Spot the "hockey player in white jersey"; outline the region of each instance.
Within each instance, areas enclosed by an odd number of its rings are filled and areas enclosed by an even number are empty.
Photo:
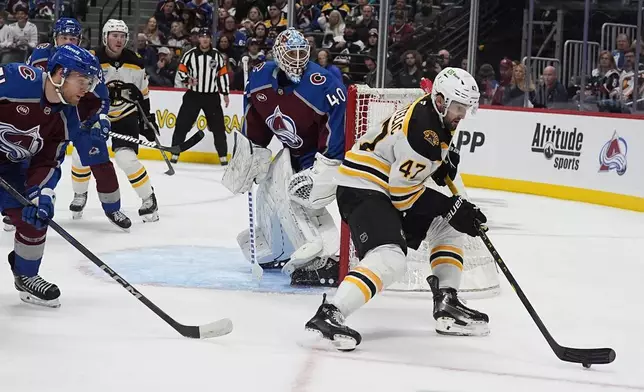
[[[333,298],[327,302],[325,293],[322,304],[314,316],[304,327],[331,341],[336,348],[343,351],[353,350],[361,341],[360,333],[344,325],[344,320],[405,272],[407,248],[417,249],[425,238],[430,244],[430,259],[433,275],[427,278],[433,293],[435,326],[437,333],[449,335],[488,335],[488,316],[463,305],[457,297],[463,266],[463,235],[477,236],[477,228],[488,220],[478,208],[459,196],[449,197],[424,185],[430,176],[439,185],[445,186],[447,177],[455,179],[459,158],[458,152],[451,144],[453,135],[460,121],[477,108],[479,93],[474,78],[462,69],[446,68],[436,77],[432,92],[418,99],[408,106],[397,111],[378,128],[369,130],[346,154],[337,178],[337,200],[342,220],[349,225],[352,240],[360,262],[343,280]]]
[[[104,77],[104,81],[110,91],[111,106],[108,115],[112,125],[112,131],[121,134],[138,138],[140,134],[150,141],[155,142],[154,133],[159,131],[154,114],[150,113],[150,106],[148,86],[148,78],[146,74],[143,59],[135,52],[125,47],[129,37],[129,29],[125,22],[121,20],[110,19],[105,23],[102,33],[102,38],[104,46],[96,51],[96,55],[100,61]],[[131,185],[143,201],[138,213],[146,223],[159,220],[157,201],[150,178],[145,168],[138,158],[138,144],[112,138],[112,148],[115,153],[115,160],[120,169],[124,171]],[[156,129],[148,129],[141,115],[146,117]],[[138,113],[137,105],[128,101],[139,101],[144,113]],[[122,85],[129,86],[122,90]]]

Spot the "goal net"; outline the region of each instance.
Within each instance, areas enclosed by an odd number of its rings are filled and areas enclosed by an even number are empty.
[[[380,128],[382,122],[386,119],[395,111],[411,103],[423,94],[422,89],[376,89],[363,85],[354,85],[349,88],[347,100],[346,129],[346,150],[350,149],[356,140],[373,127]],[[464,267],[460,292],[471,298],[494,296],[500,292],[499,281],[495,263],[485,246],[480,239],[466,236],[464,247]],[[418,250],[408,249],[406,272],[403,277],[388,288],[388,290],[409,291],[430,291],[426,279],[431,273],[429,257],[430,251],[428,242],[424,241]],[[341,271],[341,279],[352,267],[356,266],[359,261],[353,247],[348,226],[343,223],[341,230],[341,251],[340,255]],[[451,196],[450,190],[446,187],[438,187],[430,178],[426,185],[447,195]],[[455,182],[463,197],[468,198],[462,182],[459,175]]]

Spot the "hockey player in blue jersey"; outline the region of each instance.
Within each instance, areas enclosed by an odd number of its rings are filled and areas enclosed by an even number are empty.
[[[246,137],[237,135],[232,159],[225,172],[223,183],[235,194],[250,191],[253,182],[258,182],[256,245],[257,262],[264,268],[282,267],[282,271],[290,275],[293,285],[336,285],[338,266],[336,255],[339,251],[339,232],[325,206],[335,199],[334,175],[344,156],[346,95],[346,89],[336,78],[319,65],[309,62],[310,48],[307,40],[296,29],[288,29],[278,35],[273,46],[274,61],[261,62],[250,73],[244,97],[245,117],[242,131]],[[271,151],[266,149],[274,135],[285,146],[271,163]],[[249,257],[250,234],[248,229],[237,237],[243,251]]]
[[[101,72],[97,59],[86,50],[73,45],[64,45],[49,60],[50,71],[46,73],[35,67],[15,63],[0,66],[0,100],[3,109],[0,113],[0,176],[17,190],[25,195],[35,205],[24,207],[4,190],[0,190],[0,210],[11,218],[16,227],[13,250],[8,257],[14,277],[14,283],[23,301],[58,308],[60,292],[56,285],[45,280],[39,276],[39,269],[44,252],[47,226],[54,213],[55,189],[61,175],[61,166],[71,130],[80,127],[79,104],[87,92],[92,92],[100,80]],[[98,139],[104,138],[103,130],[97,128],[91,132]]]
[[[89,181],[94,173],[99,198],[106,216],[115,225],[125,231],[129,231],[132,222],[121,210],[120,191],[115,169],[110,159],[107,144],[107,139],[101,141],[91,138],[89,130],[95,127],[105,128],[108,133],[111,127],[108,115],[110,103],[109,92],[104,83],[100,82],[94,91],[87,94],[82,100],[84,104],[79,107],[82,123],[81,129],[72,129],[70,137],[74,147],[72,158],[72,187],[74,191],[74,197],[70,207],[73,219],[81,219],[87,200]],[[53,44],[42,44],[37,47],[26,62],[47,72],[48,60],[56,51],[58,47],[67,44],[77,45],[82,38],[81,33],[81,25],[75,18],[62,18],[57,20],[53,28]]]

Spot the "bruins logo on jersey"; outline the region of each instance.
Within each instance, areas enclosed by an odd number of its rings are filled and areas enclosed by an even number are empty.
[[[433,146],[438,146],[440,142],[439,135],[438,137],[437,133],[432,130],[426,130],[423,132],[424,138],[427,142],[428,142]]]

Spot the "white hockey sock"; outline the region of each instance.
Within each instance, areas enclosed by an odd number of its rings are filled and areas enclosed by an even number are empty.
[[[88,192],[89,184],[91,177],[91,169],[87,166],[83,166],[79,155],[75,147],[72,153],[72,166],[71,170],[72,180],[72,188],[74,193],[81,194]]]
[[[463,266],[463,250],[459,247],[451,245],[439,245],[434,247],[433,247],[430,253],[430,260],[433,274],[439,278],[439,288],[450,288],[459,289]]]
[[[406,263],[405,256],[401,249],[396,245],[383,245],[373,249],[367,253],[357,267],[353,268],[341,283],[334,297],[329,302],[337,307],[345,317],[347,317],[366,303],[384,288],[388,287],[391,284],[404,272]]]
[[[119,148],[115,153],[115,159],[118,166],[127,176],[130,183],[141,199],[146,199],[153,193],[152,186],[150,179],[145,168],[138,159],[136,154],[131,148]]]

